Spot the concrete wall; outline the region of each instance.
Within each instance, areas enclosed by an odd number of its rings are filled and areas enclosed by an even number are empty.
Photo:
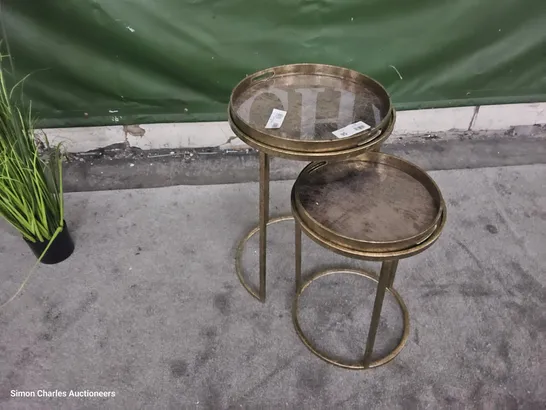
[[[200,123],[173,123],[92,127],[63,128],[43,129],[52,142],[63,142],[67,151],[74,153],[84,152],[117,144],[124,144],[129,147],[138,148],[143,150],[212,148],[233,149],[247,148],[246,144],[235,137],[227,122],[204,122]],[[515,104],[403,111],[397,113],[397,121],[393,136],[407,136],[428,134],[456,130],[465,131],[504,130],[514,126],[522,126],[540,124],[546,124],[546,103],[533,103],[529,104]]]

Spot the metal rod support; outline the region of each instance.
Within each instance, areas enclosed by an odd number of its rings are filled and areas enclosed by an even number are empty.
[[[394,274],[397,266],[397,261],[391,261],[384,261],[382,264],[377,289],[368,336],[364,357],[364,365],[369,364],[372,360],[371,356],[372,356],[374,346],[381,315],[385,292],[391,279],[394,278]]]
[[[259,225],[260,229],[259,262],[259,273],[260,283],[259,296],[261,301],[265,303],[266,297],[266,261],[267,239],[267,225],[269,218],[269,155],[260,151],[260,188],[259,213],[260,221]]]
[[[301,283],[302,285],[301,279],[302,257],[301,242],[302,238],[301,233],[301,228],[299,222],[295,220],[295,274],[296,290],[296,294],[299,294],[301,289]]]
[[[395,277],[398,265],[398,260],[394,260],[390,261],[391,265],[390,272],[389,280],[387,286],[390,289],[394,288],[393,287]]]

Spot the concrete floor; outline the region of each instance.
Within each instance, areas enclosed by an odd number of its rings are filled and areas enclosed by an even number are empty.
[[[178,409],[182,408],[399,409],[543,409],[546,399],[546,165],[520,166],[432,172],[449,205],[449,221],[441,238],[430,250],[400,263],[395,285],[407,303],[411,319],[410,339],[401,354],[386,367],[360,372],[339,369],[320,361],[303,346],[292,328],[290,313],[293,284],[293,222],[284,222],[270,227],[267,304],[259,304],[242,289],[234,273],[235,243],[257,220],[257,184],[173,187],[152,189],[67,194],[66,217],[77,245],[75,254],[61,265],[40,267],[19,297],[0,311],[0,409]],[[301,316],[305,329],[319,344],[342,357],[357,359],[361,355],[373,299],[373,283],[356,278],[340,276],[313,284],[303,298]],[[34,262],[28,247],[16,234],[2,226],[0,249],[0,304],[12,295]],[[33,391],[38,389],[115,391],[115,398],[10,398],[10,390]],[[355,266],[354,262],[329,253],[307,239],[304,243],[304,269],[307,274],[325,266]],[[401,317],[392,299],[387,300],[379,333],[379,351],[388,347],[399,337]],[[272,213],[288,213],[290,181],[272,183]],[[256,281],[257,241],[254,237],[245,255],[245,265]]]

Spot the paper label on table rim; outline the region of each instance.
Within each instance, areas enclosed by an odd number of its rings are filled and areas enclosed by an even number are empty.
[[[273,109],[273,110],[265,127],[267,129],[276,129],[280,128],[282,124],[287,113],[286,111],[281,110],[277,109]]]
[[[371,128],[371,126],[367,124],[362,121],[358,121],[358,122],[351,124],[348,125],[338,130],[332,132],[336,137],[341,138],[349,137],[353,135]]]

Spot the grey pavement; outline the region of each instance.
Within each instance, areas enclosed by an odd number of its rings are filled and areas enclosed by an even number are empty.
[[[268,301],[261,305],[248,295],[235,276],[234,257],[237,240],[256,223],[258,186],[254,183],[75,193],[67,195],[67,220],[76,242],[76,252],[70,259],[56,266],[40,266],[20,296],[0,311],[0,409],[221,409],[228,408],[351,409],[543,409],[546,402],[546,165],[530,165],[430,172],[442,190],[448,205],[448,223],[439,241],[426,252],[400,262],[395,285],[410,310],[411,333],[406,347],[394,361],[380,368],[364,371],[343,370],[322,362],[304,347],[293,329],[290,312],[294,285],[293,221],[272,225],[269,231]],[[314,283],[303,296],[300,316],[304,329],[319,345],[346,359],[358,359],[362,353],[373,300],[373,282],[342,275]],[[0,247],[0,304],[13,294],[34,262],[29,249],[15,233],[2,227]],[[379,265],[353,261],[334,255],[308,240],[304,242],[304,274],[326,267],[362,266],[377,269]],[[115,391],[115,398],[10,398],[10,390],[29,391],[38,389]],[[390,297],[386,302],[379,332],[379,352],[389,348],[400,334],[401,314]],[[291,180],[272,183],[272,214],[288,213]],[[257,280],[257,238],[253,238],[245,254],[245,266],[253,280]]]

